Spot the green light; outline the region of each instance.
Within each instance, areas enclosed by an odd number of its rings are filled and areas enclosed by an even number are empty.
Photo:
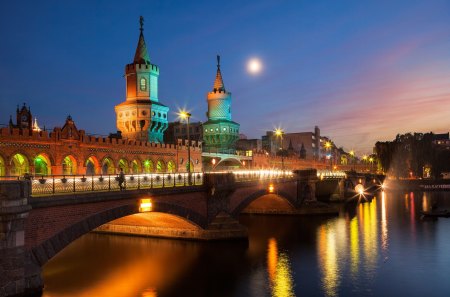
[[[42,159],[38,157],[38,158],[35,159],[35,162],[38,163],[42,162]]]

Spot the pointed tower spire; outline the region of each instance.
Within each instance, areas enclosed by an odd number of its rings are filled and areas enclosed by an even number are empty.
[[[150,60],[144,38],[143,31],[144,19],[141,15],[140,18],[140,34],[139,39],[134,58],[134,63],[137,64],[150,64]]]
[[[220,69],[220,55],[217,55],[217,71],[213,89],[214,92],[225,92],[225,89],[223,81],[222,76]]]

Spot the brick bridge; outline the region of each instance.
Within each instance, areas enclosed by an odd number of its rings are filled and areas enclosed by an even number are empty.
[[[0,181],[0,268],[0,296],[12,296],[26,292],[39,292],[42,288],[41,267],[62,249],[81,236],[109,222],[127,216],[138,213],[141,199],[151,199],[153,212],[169,214],[182,218],[195,225],[202,230],[215,232],[215,238],[220,238],[220,234],[226,234],[227,230],[210,230],[214,222],[219,217],[226,216],[234,220],[252,202],[263,197],[281,197],[294,209],[300,209],[303,202],[314,200],[317,177],[315,170],[306,170],[280,177],[238,176],[232,173],[214,174],[204,174],[202,183],[198,185],[165,188],[140,189],[121,191],[109,191],[74,193],[68,193],[60,195],[33,196],[31,192],[31,182],[27,180]]]

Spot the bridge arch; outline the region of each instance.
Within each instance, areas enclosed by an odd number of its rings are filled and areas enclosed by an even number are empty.
[[[68,245],[83,235],[88,233],[101,226],[112,221],[128,216],[139,213],[139,208],[136,202],[122,205],[114,208],[103,210],[81,220],[57,232],[53,236],[31,248],[31,257],[33,261],[41,267]],[[189,209],[176,205],[159,201],[153,203],[152,212],[173,215],[184,220],[201,229],[205,229],[207,224],[207,218]]]
[[[265,196],[271,195],[275,195],[280,198],[286,201],[292,208],[293,209],[296,207],[297,203],[295,197],[293,197],[287,193],[283,191],[278,191],[275,193],[270,193],[265,189],[261,189],[263,190],[259,190],[243,199],[240,202],[232,211],[232,216],[237,218],[242,211],[253,202]]]

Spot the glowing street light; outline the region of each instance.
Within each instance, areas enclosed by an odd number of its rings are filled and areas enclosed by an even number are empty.
[[[188,185],[192,185],[191,176],[191,171],[190,144],[191,146],[190,139],[190,130],[189,132],[190,126],[190,121],[191,113],[188,112],[184,110],[181,110],[178,114],[180,118],[186,120],[187,126],[187,131],[188,151],[188,156],[187,165],[188,175]]]
[[[280,145],[281,155],[282,167],[283,172],[284,170],[284,160],[283,143],[283,137],[284,131],[282,129],[278,128],[275,131],[275,135],[278,137],[280,137]]]

